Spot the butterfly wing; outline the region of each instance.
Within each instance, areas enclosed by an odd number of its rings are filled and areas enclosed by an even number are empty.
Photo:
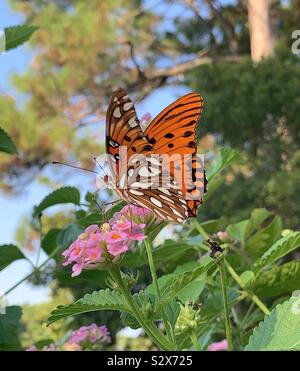
[[[159,159],[155,153],[150,156],[140,158],[131,165],[128,175],[128,188],[123,191],[126,198],[130,201],[142,207],[144,207],[152,211],[159,219],[179,222],[183,222],[188,216],[188,208],[187,201],[185,200],[181,191],[178,187],[172,175],[168,174],[165,174],[162,162]]]
[[[203,110],[203,98],[198,94],[194,93],[190,93],[178,99],[163,110],[148,126],[144,132],[149,143],[153,145],[154,153],[162,155],[167,154],[164,161],[164,166],[170,168],[175,180],[181,185],[181,189],[188,204],[188,216],[196,216],[197,208],[201,205],[203,194],[206,190],[207,181],[205,175],[204,165],[202,160],[196,154],[196,126]]]
[[[126,161],[125,157],[123,163],[120,163],[120,159],[125,153],[127,158],[136,153],[146,153],[154,149],[148,142],[139,124],[139,121],[133,103],[125,91],[118,89],[112,96],[108,109],[106,119],[106,151],[111,172],[118,182],[118,175],[126,172]]]

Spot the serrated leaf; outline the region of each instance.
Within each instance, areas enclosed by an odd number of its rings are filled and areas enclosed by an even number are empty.
[[[216,175],[229,166],[230,166],[235,163],[241,162],[242,161],[242,157],[240,153],[236,150],[229,148],[225,147],[221,147],[223,148],[220,148],[215,163],[209,168],[207,172],[207,176],[209,181]]]
[[[39,27],[35,26],[22,25],[18,26],[14,26],[10,27],[4,29],[5,35],[6,46],[6,50],[9,50],[15,48],[20,45],[27,41],[32,35]]]
[[[268,265],[272,264],[296,249],[300,246],[300,232],[292,232],[287,235],[283,237],[270,247],[262,256],[262,257],[257,260],[254,266],[254,269],[256,272]]]
[[[288,301],[279,305],[271,312],[271,314],[265,317],[264,321],[259,324],[254,330],[253,334],[250,338],[249,343],[244,350],[249,351],[269,351],[300,350],[300,297],[293,297]]]
[[[88,294],[74,303],[69,305],[59,306],[54,310],[52,311],[48,320],[48,325],[49,325],[61,319],[72,316],[84,313],[103,310],[116,310],[132,314],[127,304],[119,292],[108,289],[105,290],[102,290],[93,292],[92,294]]]
[[[25,257],[18,247],[12,244],[9,244],[5,245],[0,245],[0,271],[7,267],[8,266],[16,260],[25,259]]]
[[[45,197],[38,206],[35,207],[33,213],[33,218],[37,217],[46,209],[51,206],[53,206],[59,204],[72,203],[76,205],[79,205],[80,201],[80,195],[79,190],[73,187],[63,187],[56,190]]]
[[[21,307],[17,306],[10,306],[6,308],[6,314],[0,314],[0,350],[5,350],[10,349],[12,350],[17,348],[19,341],[18,336],[20,328],[20,320],[22,315],[22,311]]]
[[[12,140],[6,132],[0,127],[0,152],[4,152],[10,154],[17,154],[17,149],[14,142]]]
[[[196,268],[178,275],[173,279],[169,286],[164,289],[156,305],[158,309],[163,307],[177,296],[180,291],[182,290],[193,281],[210,270],[215,267],[217,262],[221,259],[223,259],[223,255],[221,255],[215,259],[210,259],[201,264],[199,261],[199,266]]]
[[[198,298],[205,287],[206,281],[206,273],[196,278],[193,282],[191,282],[178,292],[176,296],[180,301],[184,303],[188,301],[195,302]],[[189,262],[180,266],[172,273],[164,275],[158,279],[158,285],[161,292],[170,286],[170,285],[177,276],[185,272],[190,271],[198,266],[199,266],[199,262]],[[148,294],[156,295],[156,290],[154,284],[152,283],[145,289],[145,293]]]
[[[257,295],[263,297],[274,297],[287,294],[300,289],[300,261],[292,261],[282,265],[274,267],[274,268],[267,272],[261,272],[255,280],[250,281],[248,287]]]

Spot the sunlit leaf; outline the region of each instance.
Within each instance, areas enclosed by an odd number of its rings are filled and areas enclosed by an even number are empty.
[[[288,301],[279,305],[255,328],[253,334],[250,338],[249,343],[244,350],[249,351],[269,351],[300,350],[300,297],[293,297]]]
[[[58,306],[54,311],[52,311],[48,320],[48,325],[64,318],[84,313],[103,310],[116,310],[131,313],[130,309],[119,292],[107,289],[93,292],[92,294],[88,294],[74,303],[69,305],[62,306]]]

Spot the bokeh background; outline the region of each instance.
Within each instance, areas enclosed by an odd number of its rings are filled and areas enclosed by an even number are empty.
[[[91,168],[95,167],[91,158],[104,152],[105,111],[112,91],[119,86],[125,88],[134,99],[139,116],[149,112],[153,117],[174,99],[191,90],[202,93],[205,103],[205,110],[198,129],[199,149],[209,163],[216,155],[218,146],[229,146],[241,152],[244,161],[219,178],[214,198],[207,198],[198,216],[199,220],[223,218],[226,223],[238,221],[249,216],[254,207],[264,207],[281,216],[285,228],[299,229],[300,220],[299,197],[300,181],[300,80],[299,57],[293,48],[292,33],[300,27],[300,0],[294,0],[150,0],[114,0],[110,1],[56,0],[1,0],[0,5],[0,28],[23,23],[39,25],[39,29],[27,44],[0,56],[0,124],[13,138],[19,150],[19,156],[0,155],[0,244],[16,243],[33,263],[46,259],[38,247],[38,235],[31,223],[31,213],[34,205],[39,203],[46,194],[60,186],[73,185],[84,191],[95,191],[95,176],[63,168],[52,167],[51,160],[63,161]],[[83,284],[72,292],[57,281],[53,281],[50,270],[48,274],[21,285],[10,293],[7,299],[10,304],[28,304],[27,311],[39,315],[72,296],[76,290],[86,290]],[[0,291],[6,290],[32,270],[31,264],[24,260],[16,262],[0,273]],[[70,218],[69,209],[56,207],[44,219],[44,231],[64,225]]]

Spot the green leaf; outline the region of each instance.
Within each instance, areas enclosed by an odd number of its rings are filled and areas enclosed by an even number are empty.
[[[249,351],[273,351],[300,350],[300,297],[293,297],[289,300],[279,305],[272,311],[270,315],[265,317],[264,321],[259,324],[254,330],[253,334],[250,338],[249,343],[244,350]]]
[[[77,223],[86,228],[87,227],[94,224],[101,224],[103,221],[103,214],[99,212],[93,212],[77,220]]]
[[[268,272],[262,272],[258,275],[256,279],[251,281],[248,286],[256,295],[264,297],[274,297],[287,294],[300,289],[300,284],[299,286],[300,278],[300,261],[292,261],[287,263],[280,266],[276,266]]]
[[[242,161],[242,157],[240,153],[236,150],[230,148],[224,147],[223,147],[219,149],[218,155],[216,161],[209,169],[207,173],[207,176],[209,181],[216,175],[229,166],[230,166],[235,163],[241,162]]]
[[[88,294],[74,303],[69,305],[62,306],[58,306],[54,311],[52,311],[48,320],[48,325],[49,325],[61,319],[72,316],[84,313],[103,310],[116,310],[132,314],[127,304],[124,300],[122,296],[119,292],[108,289],[105,290],[102,290],[93,292],[92,294]]]
[[[122,312],[121,315],[121,319],[122,323],[124,326],[125,327],[127,326],[133,329],[137,329],[141,327],[139,323],[135,318],[134,316],[128,313],[124,312]]]
[[[262,209],[257,209],[253,210],[249,219],[240,222],[235,224],[229,225],[226,229],[230,237],[236,240],[241,242],[244,247],[246,242],[255,231],[260,228],[262,224],[268,217],[272,215],[270,212],[265,209],[261,208]]]
[[[0,152],[4,152],[10,154],[17,154],[17,149],[13,141],[12,140],[4,130],[0,127]]]
[[[194,302],[198,299],[205,287],[207,275],[208,274],[204,273],[191,282],[178,292],[177,297],[180,301],[184,303],[189,301]],[[195,261],[197,262],[189,262],[185,264],[178,267],[177,268],[174,273],[174,278],[178,275],[190,270],[192,270],[198,267],[199,266],[199,262]]]
[[[216,264],[219,260],[223,258],[223,255],[221,255],[216,259],[206,259],[204,263],[199,262],[199,266],[196,268],[178,275],[174,278],[168,287],[165,288],[161,294],[161,296],[157,302],[157,308],[161,308],[171,301],[175,297],[188,285],[193,281],[207,272],[216,266]]]
[[[10,306],[6,308],[6,314],[0,314],[0,350],[16,350],[19,346],[19,341],[18,336],[20,328],[20,321],[22,314],[22,309],[17,306]]]
[[[56,249],[62,250],[68,248],[71,243],[75,241],[79,234],[82,233],[83,229],[82,227],[75,223],[72,223],[62,230],[56,228],[49,230],[47,234],[46,234],[41,242],[41,246],[44,251],[49,255]]]
[[[257,260],[254,266],[254,269],[256,272],[260,270],[264,267],[273,263],[277,261],[281,258],[290,253],[296,249],[300,246],[300,232],[292,232],[287,235],[283,237],[270,247],[262,256],[262,257]]]
[[[282,229],[282,224],[280,216],[276,216],[270,224],[265,227],[266,228],[261,229],[248,239],[245,244],[245,249],[252,257],[257,258],[260,256],[272,245],[280,238]]]
[[[82,233],[83,229],[75,223],[71,223],[73,224],[68,225],[65,229],[61,230],[57,236],[57,245],[64,249],[68,248],[71,243],[72,243],[76,240],[80,233]]]
[[[54,229],[49,230],[45,236],[43,238],[41,242],[41,246],[44,251],[49,255],[57,248],[57,238],[60,233],[63,230],[54,228]]]
[[[46,209],[51,206],[53,206],[59,204],[72,203],[76,205],[79,205],[80,201],[80,194],[78,190],[76,188],[72,187],[63,187],[61,188],[56,190],[45,197],[39,205],[34,208],[33,214],[33,218],[37,217]]]
[[[164,309],[164,311],[169,322],[170,322],[171,328],[174,328],[175,325],[179,314],[180,312],[180,307],[179,303],[175,300],[173,300],[169,303],[168,303]]]
[[[193,249],[193,247],[185,243],[179,242],[175,242],[172,240],[167,240],[163,245],[153,249],[153,256],[154,262],[157,266],[168,261],[185,255],[188,251]],[[144,245],[138,248],[137,251],[127,254],[126,255],[122,263],[122,266],[130,268],[136,268],[148,265],[147,253]]]
[[[176,296],[180,301],[184,303],[188,301],[195,302],[198,298],[205,287],[206,279],[206,273],[205,273],[197,277],[183,288],[177,292]],[[176,278],[186,272],[188,272],[199,267],[199,261],[192,261],[194,262],[189,262],[178,267],[176,269],[173,273],[164,275],[158,279],[158,285],[161,292],[162,292],[168,288]],[[145,289],[145,293],[149,295],[156,295],[156,290],[154,284],[152,283]]]
[[[243,288],[245,286],[255,278],[255,276],[254,272],[247,270],[249,271],[244,271],[240,276],[240,280],[241,280],[243,284]]]
[[[32,35],[39,27],[35,26],[22,25],[20,26],[15,26],[9,27],[4,29],[6,42],[6,50],[9,50],[15,48],[20,45],[27,41]]]
[[[0,245],[0,271],[2,270],[12,263],[17,260],[24,259],[25,259],[25,257],[18,247],[12,244],[7,244],[9,245]]]

